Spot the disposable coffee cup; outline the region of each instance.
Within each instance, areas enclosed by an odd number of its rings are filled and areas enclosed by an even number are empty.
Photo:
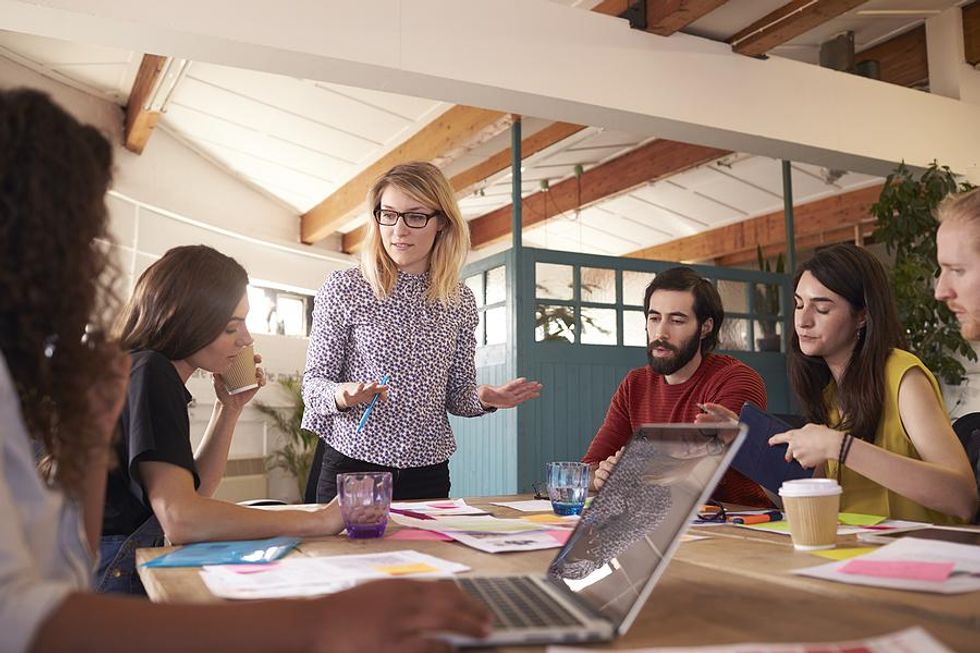
[[[784,482],[779,490],[795,549],[805,551],[831,549],[836,546],[838,517],[842,488],[834,479],[800,479]]]
[[[247,391],[258,387],[257,369],[255,363],[253,345],[246,345],[237,355],[229,369],[221,373],[222,378],[230,395],[232,395]]]

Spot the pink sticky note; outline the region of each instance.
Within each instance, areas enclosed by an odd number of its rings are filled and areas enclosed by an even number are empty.
[[[247,564],[225,565],[224,568],[228,569],[238,574],[248,574],[269,571],[279,564],[275,561],[261,564]]]
[[[442,533],[421,529],[403,528],[387,536],[386,539],[397,540],[430,541],[452,541],[451,537]]]
[[[561,544],[565,544],[571,534],[572,530],[548,530],[547,533],[549,535]]]
[[[838,570],[845,573],[897,579],[936,582],[944,582],[952,572],[955,566],[954,562],[923,562],[915,561],[854,559]]]
[[[432,502],[427,504],[429,507],[437,509],[452,509],[458,507],[455,503],[451,502]]]

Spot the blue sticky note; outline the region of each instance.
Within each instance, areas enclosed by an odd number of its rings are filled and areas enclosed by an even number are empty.
[[[300,543],[301,539],[294,537],[278,537],[262,540],[204,542],[186,545],[143,564],[147,567],[190,567],[208,565],[235,564],[259,564],[272,561],[282,557]]]
[[[354,433],[358,433],[363,429],[375,406],[378,400],[379,394],[375,394],[362,415],[356,428]],[[385,385],[390,381],[390,374],[385,374],[380,380],[380,385]]]

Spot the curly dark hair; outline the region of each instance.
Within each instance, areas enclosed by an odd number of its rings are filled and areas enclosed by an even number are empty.
[[[44,94],[30,89],[0,91],[0,349],[12,376],[29,434],[42,444],[48,461],[49,481],[57,482],[70,494],[77,493],[84,478],[89,452],[105,440],[94,427],[88,392],[103,377],[112,346],[101,339],[108,318],[118,301],[111,288],[119,273],[109,258],[110,243],[104,197],[111,179],[112,152],[109,143],[96,129],[79,123]]]

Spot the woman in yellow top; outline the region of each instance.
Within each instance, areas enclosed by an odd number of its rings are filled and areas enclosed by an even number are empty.
[[[788,443],[787,460],[794,458],[805,467],[838,479],[843,488],[841,510],[938,523],[962,521],[972,517],[977,499],[974,479],[965,452],[951,428],[936,379],[917,357],[901,349],[905,341],[887,275],[882,265],[868,252],[852,245],[837,245],[821,251],[799,267],[795,280],[795,329],[788,358],[790,382],[812,424],[771,437],[770,444]]]

